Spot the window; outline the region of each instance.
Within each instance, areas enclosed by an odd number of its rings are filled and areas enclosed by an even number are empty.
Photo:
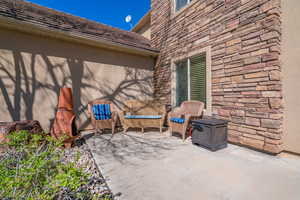
[[[176,79],[176,103],[178,107],[181,103],[182,102],[188,100],[188,86],[189,88],[188,79],[188,64],[187,60],[185,61],[183,61],[176,64],[176,74],[177,72]]]
[[[206,106],[206,92],[207,94],[206,87],[206,58],[205,54],[200,56],[196,56],[176,63],[176,106],[179,106],[183,101],[190,100],[197,100],[205,103]]]
[[[176,11],[178,11],[182,8],[184,7],[192,1],[193,0],[175,0],[176,6]]]

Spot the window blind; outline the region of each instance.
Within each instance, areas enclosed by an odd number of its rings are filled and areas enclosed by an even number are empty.
[[[198,56],[190,59],[190,90],[191,100],[195,100],[203,102],[204,102],[206,106],[206,60],[205,56]]]

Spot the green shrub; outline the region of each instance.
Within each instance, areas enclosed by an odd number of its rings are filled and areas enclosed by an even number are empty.
[[[50,137],[42,134],[30,134],[26,131],[14,132],[8,136],[9,141],[6,145],[7,151],[0,156],[0,199],[44,200],[61,199],[101,199],[96,196],[92,195],[86,186],[88,181],[89,174],[83,172],[83,170],[76,167],[74,162],[70,162],[66,163],[61,161],[63,157],[62,142],[60,141],[54,140]]]

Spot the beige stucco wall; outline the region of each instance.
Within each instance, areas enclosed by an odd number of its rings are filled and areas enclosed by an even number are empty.
[[[300,153],[300,110],[300,36],[300,22],[299,18],[300,4],[300,0],[282,0],[283,26],[282,50],[283,78],[283,88],[285,108],[284,127],[284,145],[286,150],[298,153]]]
[[[77,123],[82,127],[86,127],[89,123],[86,108],[88,102],[96,98],[109,98],[120,107],[122,103],[125,99],[138,98],[150,98],[152,95],[152,79],[154,62],[153,58],[96,48],[27,34],[0,28],[0,111],[0,121],[6,121],[32,119],[39,120],[44,128],[48,130],[50,125],[50,121],[54,119],[57,102],[59,87],[67,86],[73,88],[74,102],[75,106],[74,110],[79,117]]]
[[[151,28],[150,23],[148,23],[146,24],[141,27],[141,29],[140,29],[135,32],[143,36],[148,39],[151,39]]]

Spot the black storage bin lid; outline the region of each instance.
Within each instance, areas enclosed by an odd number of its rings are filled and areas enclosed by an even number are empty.
[[[201,124],[214,126],[219,125],[225,125],[229,122],[225,120],[215,119],[203,119],[201,120],[194,120],[190,121],[192,122],[192,126],[193,125]]]

